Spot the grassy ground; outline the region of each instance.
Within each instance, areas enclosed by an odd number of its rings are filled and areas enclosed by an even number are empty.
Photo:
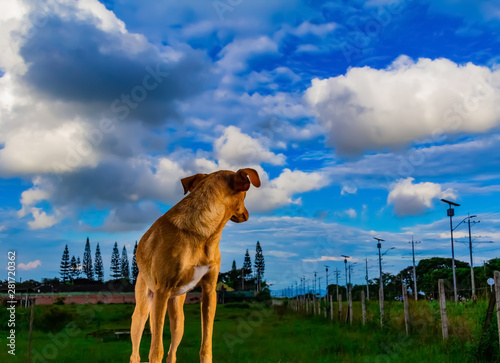
[[[411,304],[413,331],[409,338],[405,333],[401,302],[386,303],[386,314],[385,329],[380,329],[376,301],[368,304],[368,324],[362,327],[359,302],[354,304],[354,322],[352,326],[318,317],[308,317],[281,307],[271,310],[256,304],[228,304],[218,306],[214,332],[214,362],[262,363],[269,362],[429,362],[492,362],[498,349],[498,337],[495,333],[496,323],[495,319],[481,358],[478,354],[478,342],[486,309],[486,302],[456,307],[450,304],[448,314],[450,318],[450,340],[443,343],[441,336],[438,305],[424,302]],[[35,327],[33,335],[34,362],[107,362],[128,362],[131,346],[128,334],[122,339],[117,339],[113,333],[95,337],[86,335],[95,331],[129,329],[134,305],[118,304],[114,305],[87,305],[37,306],[35,310]],[[178,352],[178,362],[197,362],[201,338],[199,305],[186,305],[185,310],[186,320],[184,337]],[[5,343],[0,350],[0,362],[26,362],[29,318],[29,310],[18,308],[17,317],[16,358],[9,355]],[[150,339],[146,334],[141,345],[141,359],[147,361]],[[1,335],[7,337],[5,322],[9,319],[3,306],[0,311]],[[168,351],[170,336],[167,319],[165,334],[165,350]]]

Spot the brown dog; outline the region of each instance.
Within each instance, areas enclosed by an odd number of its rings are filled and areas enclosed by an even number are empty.
[[[163,329],[166,311],[168,306],[171,335],[171,341],[167,362],[176,363],[176,352],[184,331],[184,319],[183,306],[187,292],[199,284],[202,289],[202,343],[200,353],[200,362],[205,363],[212,362],[212,335],[216,304],[216,287],[221,261],[219,243],[224,226],[229,220],[238,223],[248,220],[249,215],[243,202],[251,183],[256,187],[260,186],[259,174],[253,169],[242,169],[235,172],[223,170],[209,174],[198,174],[181,180],[185,193],[192,192],[183,199],[155,222],[140,240],[137,250],[136,258],[139,269],[135,290],[136,306],[132,317],[131,336],[133,349],[130,363],[140,363],[139,346],[145,324],[149,316],[152,337],[149,358],[149,363],[161,363],[164,354],[163,343]]]

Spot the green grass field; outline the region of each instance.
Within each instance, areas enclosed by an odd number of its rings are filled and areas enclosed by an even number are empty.
[[[352,326],[320,317],[310,317],[279,307],[273,310],[259,304],[227,304],[218,306],[215,324],[213,346],[214,362],[263,362],[438,362],[493,362],[498,355],[498,336],[495,316],[482,353],[478,354],[478,343],[486,309],[485,302],[456,307],[449,305],[450,339],[444,343],[441,336],[438,305],[425,302],[411,303],[413,330],[410,338],[405,335],[401,302],[386,303],[386,317],[385,328],[381,331],[378,321],[378,305],[375,301],[368,304],[368,324],[362,327],[359,303],[354,303],[354,322]],[[33,362],[128,362],[131,346],[128,334],[117,340],[115,333],[104,334],[96,337],[86,335],[96,331],[129,329],[131,315],[135,306],[126,304],[108,305],[89,305],[37,306],[35,310],[35,327],[33,335]],[[178,352],[178,362],[197,362],[201,338],[199,305],[186,305],[185,310],[185,333]],[[29,309],[17,309],[16,357],[10,356],[4,343],[0,352],[0,362],[26,362],[28,341]],[[147,361],[150,337],[145,335],[141,345],[141,359]],[[3,341],[6,342],[6,307],[1,312]],[[164,339],[167,353],[170,337],[167,318]]]

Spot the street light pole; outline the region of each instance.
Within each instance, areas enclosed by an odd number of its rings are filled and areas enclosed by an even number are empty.
[[[381,241],[385,241],[384,240],[379,238],[373,237],[373,238],[377,240],[377,246],[379,254],[379,266],[380,276],[379,297],[380,317],[380,323],[382,327],[383,325],[384,309],[384,301],[383,280],[382,272],[381,257]]]
[[[349,287],[348,283],[347,266],[347,259],[351,257],[350,256],[342,255],[340,256],[344,257],[345,269],[346,286],[346,295],[348,295]]]
[[[447,214],[450,218],[450,231],[451,237],[452,259],[452,270],[453,276],[454,292],[454,296],[455,304],[458,304],[457,285],[456,281],[455,264],[454,252],[453,235],[453,231],[452,218],[454,215],[454,210],[451,205],[459,207],[461,205],[444,199],[441,199],[441,201],[448,204],[449,205],[449,209],[447,210]]]

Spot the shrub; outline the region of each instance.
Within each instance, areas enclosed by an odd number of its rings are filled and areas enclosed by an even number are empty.
[[[66,297],[57,297],[55,300],[54,305],[64,305],[64,303],[66,299]]]
[[[75,319],[75,315],[63,309],[52,306],[46,310],[40,310],[35,313],[34,322],[34,328],[43,332],[49,332],[54,333],[59,331],[63,329],[67,324]]]

